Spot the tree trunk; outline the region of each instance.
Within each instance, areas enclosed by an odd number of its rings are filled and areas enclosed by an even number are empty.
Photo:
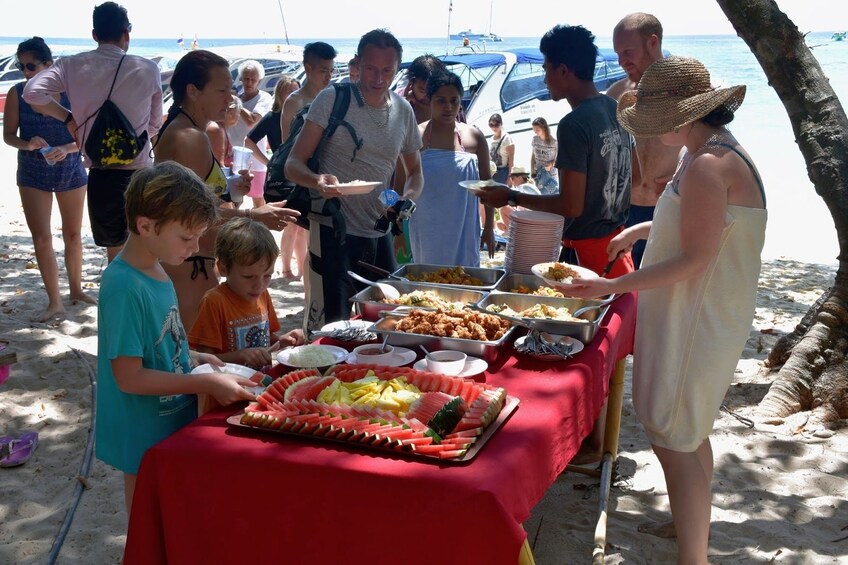
[[[848,119],[830,84],[797,28],[772,0],[716,0],[739,35],[748,44],[786,109],[798,144],[806,163],[809,177],[833,217],[839,245],[838,268],[834,284],[810,310],[793,333],[780,339],[766,363],[773,368],[781,364],[776,378],[758,410],[762,416],[786,416],[799,411],[813,410],[811,421],[825,423],[848,417],[848,355],[848,199]]]

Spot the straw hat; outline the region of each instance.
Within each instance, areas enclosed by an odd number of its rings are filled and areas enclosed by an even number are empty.
[[[676,56],[672,56],[655,61],[644,73],[636,89],[624,93],[619,99],[617,111],[618,120],[623,127],[634,135],[643,137],[663,135],[703,117],[722,104],[734,112],[740,106],[745,96],[746,85],[718,88],[711,86],[709,71],[696,59]]]
[[[519,166],[514,166],[510,171],[509,176],[516,175],[520,175],[529,177],[530,175],[529,171],[525,167]]]

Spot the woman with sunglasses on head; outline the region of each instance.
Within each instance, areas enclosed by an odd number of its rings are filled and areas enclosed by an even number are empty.
[[[18,67],[23,73],[26,80],[13,86],[7,95],[3,125],[4,143],[18,149],[17,182],[26,219],[34,243],[36,259],[48,296],[48,305],[44,312],[33,318],[37,321],[44,321],[65,312],[59,290],[58,267],[52,243],[51,214],[55,192],[62,221],[62,235],[65,246],[65,266],[68,274],[71,302],[95,303],[94,299],[82,291],[81,283],[82,259],[81,227],[87,180],[78,149],[72,135],[61,121],[38,113],[21,97],[25,82],[53,63],[51,51],[42,38],[34,37],[19,44],[16,54]],[[58,102],[67,108],[70,104],[63,93]]]
[[[218,211],[223,220],[235,217],[251,217],[273,230],[281,230],[297,215],[296,211],[284,208],[284,203],[267,204],[256,208],[241,210],[231,208],[228,202],[236,195],[243,197],[250,188],[250,173],[226,176],[214,154],[206,130],[209,121],[221,121],[232,101],[231,87],[232,81],[227,60],[209,51],[197,50],[185,54],[177,64],[170,84],[174,97],[167,119],[160,130],[155,151],[155,163],[170,160],[180,163],[195,172],[219,198],[222,206]],[[166,270],[173,282],[177,295],[182,323],[187,328],[191,328],[197,316],[200,302],[205,292],[219,284],[215,268],[214,245],[217,230],[213,227],[208,230],[200,240],[200,247],[197,253],[178,266],[166,266]]]

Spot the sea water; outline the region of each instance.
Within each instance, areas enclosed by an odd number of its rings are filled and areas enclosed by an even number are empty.
[[[751,155],[762,176],[768,196],[769,218],[764,258],[785,257],[813,262],[833,263],[839,250],[831,216],[809,179],[786,112],[776,93],[768,84],[762,69],[746,44],[739,37],[728,35],[709,36],[666,36],[663,47],[673,54],[695,57],[703,62],[711,72],[714,81],[726,85],[747,84],[746,98],[730,128]],[[807,34],[807,41],[837,95],[844,101],[848,101],[848,42],[830,41],[830,31]],[[405,61],[425,53],[440,54],[451,53],[460,43],[442,38],[401,39]],[[145,56],[178,54],[182,51],[175,40],[132,38],[129,52]],[[233,45],[286,43],[280,39],[257,38],[253,39],[220,39],[200,40],[200,48],[212,48]],[[61,51],[78,51],[96,47],[90,39],[47,38],[48,45],[61,47]],[[489,51],[522,47],[538,47],[539,38],[504,38],[503,42],[486,44]],[[358,38],[326,40],[343,56],[349,57],[355,52]],[[0,55],[13,52],[16,44],[26,38],[0,38]],[[610,37],[598,37],[599,47],[611,47]],[[529,166],[529,154],[525,157],[517,154],[515,162]],[[304,45],[315,39],[295,39],[292,44]],[[563,115],[571,109],[563,100]]]

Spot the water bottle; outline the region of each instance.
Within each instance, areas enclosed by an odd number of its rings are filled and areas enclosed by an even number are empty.
[[[49,146],[39,149],[39,151],[44,157],[47,164],[51,166],[55,164],[57,162],[47,157],[47,153],[48,153],[53,150],[53,147]]]

